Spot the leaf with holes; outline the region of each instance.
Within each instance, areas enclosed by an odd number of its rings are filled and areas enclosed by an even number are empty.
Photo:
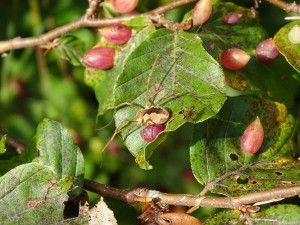
[[[291,40],[290,34],[292,30],[298,27],[298,32],[294,35],[297,36],[299,41],[300,31],[300,23],[299,21],[295,21],[293,22],[288,24],[280,29],[276,34],[274,38],[275,43],[279,50],[285,57],[292,67],[299,72],[300,72],[300,43],[293,43],[293,40]]]
[[[129,150],[136,158],[137,162],[141,168],[148,169],[152,168],[147,161],[157,145],[164,141],[166,132],[175,130],[186,122],[190,122],[195,123],[203,121],[215,115],[221,108],[226,98],[223,72],[219,65],[205,50],[202,46],[202,41],[196,35],[184,32],[175,32],[165,29],[159,29],[154,33],[145,41],[130,55],[125,63],[124,70],[118,78],[115,89],[115,98],[116,110],[115,117],[116,127],[122,131],[121,134]],[[149,144],[144,141],[140,135],[141,126],[136,123],[137,119],[136,115],[141,109],[151,107],[155,105],[163,107],[169,112],[170,116],[169,120],[165,123],[166,129],[155,141]]]
[[[36,163],[27,163],[19,166],[13,169],[0,178],[0,211],[1,209],[0,218],[1,224],[60,224],[64,219],[64,204],[68,199],[69,197],[67,193],[72,187],[73,181],[70,177],[65,177],[60,180],[56,180],[56,175],[52,168]],[[51,217],[45,217],[50,213],[51,211]]]
[[[216,193],[220,193],[231,196],[245,194],[254,191],[266,190],[272,188],[283,186],[286,181],[290,186],[298,181],[298,174],[300,170],[300,162],[292,158],[295,154],[292,142],[292,133],[294,126],[294,119],[287,111],[284,105],[276,102],[267,101],[257,98],[249,96],[242,96],[229,99],[217,116],[195,126],[192,139],[190,152],[192,169],[195,176],[199,183],[206,185],[206,188]],[[262,146],[256,154],[246,154],[240,148],[240,142],[245,128],[259,115],[265,133],[265,137]]]

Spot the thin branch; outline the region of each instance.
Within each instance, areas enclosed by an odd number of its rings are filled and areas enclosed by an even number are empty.
[[[165,12],[169,11],[173,9],[181,6],[190,3],[197,1],[198,0],[177,0],[179,1],[175,1],[159,7],[149,12],[149,13],[154,14],[161,14]]]
[[[100,0],[89,0],[89,6],[84,16],[86,18],[96,18],[96,17],[98,13],[100,2]]]
[[[128,203],[134,203],[141,202],[145,203],[154,202],[159,202],[163,204],[188,206],[190,207],[194,206],[207,207],[224,208],[239,209],[240,205],[245,205],[257,203],[261,203],[273,201],[278,201],[284,198],[294,197],[292,196],[300,195],[300,186],[296,186],[280,188],[264,191],[257,192],[236,197],[206,197],[197,195],[183,194],[176,194],[162,193],[158,191],[153,190],[149,190],[145,188],[127,189],[118,189],[89,180],[85,179],[84,184],[84,189],[88,190],[103,196],[121,200]]]
[[[288,3],[285,2],[280,0],[265,0],[268,2],[271,4],[272,4],[280,8],[289,13],[293,12],[296,13],[300,14],[300,5],[296,4],[296,2]]]
[[[8,136],[7,143],[7,144],[13,148],[20,154],[22,153],[22,152],[25,148],[25,144]],[[7,134],[0,128],[0,139],[5,135]]]
[[[180,1],[173,2],[157,8],[149,12],[143,14],[137,15],[133,15],[120,17],[107,19],[91,19],[87,17],[90,13],[88,12],[81,18],[70,23],[57,28],[39,36],[26,38],[17,37],[9,40],[0,42],[0,53],[4,53],[10,50],[43,45],[49,44],[50,42],[66,33],[80,28],[87,27],[101,27],[122,22],[127,21],[138,16],[145,16],[151,19],[157,20],[157,15],[154,14],[160,14],[180,6],[196,1],[197,0],[178,0]]]

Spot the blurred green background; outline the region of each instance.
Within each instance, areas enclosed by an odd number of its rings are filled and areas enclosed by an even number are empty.
[[[102,153],[102,149],[113,133],[112,112],[107,113],[102,117],[96,119],[98,104],[94,95],[93,89],[85,85],[83,80],[84,66],[73,66],[59,57],[58,53],[54,51],[44,54],[43,50],[36,48],[28,48],[19,50],[11,51],[7,56],[0,59],[0,127],[10,135],[28,145],[32,143],[36,130],[37,124],[45,117],[58,121],[70,130],[85,156],[85,177],[106,184],[119,188],[145,187],[166,192],[196,194],[202,189],[192,175],[189,162],[189,138],[190,124],[184,126],[175,133],[170,134],[168,140],[156,150],[150,162],[155,168],[150,171],[143,171],[135,164],[134,159],[122,144],[119,138],[112,142],[106,151]],[[25,37],[36,36],[77,19],[84,14],[88,4],[87,0],[76,1],[72,0],[57,1],[43,0],[13,0],[9,1],[0,1],[0,41],[20,36]],[[271,36],[286,22],[283,18],[287,15],[283,11],[267,4],[262,4],[258,11],[263,25]],[[97,41],[98,35],[96,29],[82,29],[69,33],[81,39],[85,44],[84,49],[90,49]],[[141,10],[145,10],[167,2],[167,0],[153,1],[148,0],[139,5]],[[167,13],[169,18],[181,19],[188,7]],[[253,6],[253,1],[243,1],[244,6]],[[96,199],[97,195],[90,195],[91,199]],[[108,124],[110,124],[107,128],[102,128]],[[209,215],[209,209],[205,214]]]

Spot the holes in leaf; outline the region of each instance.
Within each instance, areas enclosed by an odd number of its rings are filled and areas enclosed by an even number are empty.
[[[68,201],[64,202],[65,207],[64,208],[64,219],[78,217],[79,213],[79,205],[77,204],[73,201]]]
[[[243,179],[240,177],[236,180],[238,184],[247,184],[249,180],[248,178]]]
[[[237,161],[239,157],[237,154],[232,153],[229,155],[231,160],[233,161]]]
[[[282,174],[281,172],[276,171],[275,174],[279,176],[283,175]]]

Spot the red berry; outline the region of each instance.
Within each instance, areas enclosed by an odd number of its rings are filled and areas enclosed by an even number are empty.
[[[222,66],[230,70],[238,70],[242,68],[248,63],[250,59],[250,55],[246,52],[240,49],[236,48],[231,48],[221,53],[220,58],[220,62]]]
[[[87,66],[88,67],[96,69],[108,69],[112,67],[114,63],[115,50],[113,48],[105,47],[98,47],[96,48],[90,49],[83,57],[83,64]]]
[[[256,56],[260,61],[264,62],[268,62],[272,61],[279,55],[279,51],[272,38],[269,38],[259,43],[256,48]]]
[[[240,145],[240,148],[246,153],[254,154],[258,151],[261,146],[263,142],[264,136],[264,130],[259,118],[257,117],[246,129],[243,134]]]
[[[227,24],[234,24],[238,22],[242,15],[243,14],[239,14],[235,12],[230,12],[228,13],[223,17],[222,21]]]
[[[156,139],[156,138],[159,134],[165,130],[165,127],[163,125],[159,124],[150,124],[141,130],[140,133],[141,136],[145,142],[151,142]]]
[[[138,4],[139,0],[112,0],[111,2],[114,10],[119,13],[129,13],[133,11],[136,7]]]
[[[201,25],[205,23],[209,18],[212,12],[212,4],[211,0],[201,0],[199,1],[198,1],[193,10],[192,15],[193,25]]]
[[[132,32],[130,28],[128,26],[121,24],[116,24],[109,26],[105,27],[100,31],[102,36],[108,41],[114,44],[125,44],[131,37]]]

